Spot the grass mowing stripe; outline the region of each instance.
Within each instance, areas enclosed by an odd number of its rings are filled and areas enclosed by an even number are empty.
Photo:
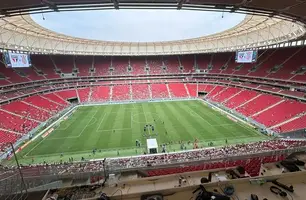
[[[90,154],[92,149],[96,148],[100,150],[95,157],[116,156],[117,154],[116,148],[120,151],[120,155],[130,155],[142,153],[144,148],[135,149],[135,140],[140,140],[144,146],[146,142],[143,129],[145,124],[150,124],[154,125],[155,129],[154,133],[159,133],[153,136],[157,138],[159,144],[166,143],[171,141],[175,143],[179,141],[191,141],[196,138],[203,142],[202,144],[207,146],[207,141],[214,141],[214,145],[223,145],[226,138],[232,143],[252,141],[260,140],[266,137],[249,127],[240,123],[236,123],[206,105],[204,105],[202,101],[192,100],[188,101],[162,102],[112,105],[90,106],[85,106],[79,108],[51,134],[44,140],[40,138],[32,143],[19,154],[21,163],[31,163],[30,157],[36,155],[38,162],[43,160],[45,155],[49,161],[57,161],[60,159],[59,154],[64,153],[67,157],[71,154],[77,158],[84,156],[91,160]],[[169,149],[177,151],[180,147],[179,144],[173,144]],[[21,157],[27,153],[28,157]],[[192,145],[187,148],[192,148]]]

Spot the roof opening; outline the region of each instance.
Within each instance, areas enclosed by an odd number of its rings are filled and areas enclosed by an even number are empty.
[[[88,11],[66,12],[57,12],[47,13],[43,15],[39,14],[31,15],[32,19],[37,23],[47,29],[70,36],[87,39],[122,42],[155,42],[181,40],[195,38],[209,35],[221,32],[231,28],[237,25],[245,18],[245,14],[213,12],[177,10],[108,10],[106,11]]]

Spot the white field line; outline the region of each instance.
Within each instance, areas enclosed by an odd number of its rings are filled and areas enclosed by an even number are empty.
[[[90,123],[94,118],[94,117],[98,110],[98,108],[95,113],[95,114],[93,114],[91,119],[90,120],[82,130],[78,136],[65,137],[57,138],[53,138],[47,139],[47,137],[43,139],[37,144],[28,152],[24,155],[26,156],[31,152],[45,140],[50,140],[65,139],[71,139],[80,137],[83,133],[86,128],[90,125],[93,125]]]
[[[31,152],[45,140],[45,138],[43,139],[37,144],[32,148],[31,149],[31,150],[26,153],[25,156],[25,157]]]
[[[258,136],[244,136],[240,137],[231,137],[230,139],[227,137],[218,138],[214,139],[205,139],[205,142],[215,141],[219,141],[227,139],[232,140],[241,139],[245,139],[258,138]],[[72,154],[76,154],[87,153],[92,151],[92,149],[88,149],[90,150],[75,151],[71,152],[67,152],[67,153]],[[51,154],[44,154],[32,155],[36,157],[49,156],[57,156],[60,154],[58,153],[53,153]],[[106,151],[115,151],[115,149],[113,148],[107,148],[102,150]],[[135,149],[135,147],[133,146],[124,148],[125,149]],[[184,141],[182,142],[186,143],[189,141]],[[203,140],[200,141],[203,142]],[[207,148],[209,147],[204,147]],[[26,155],[25,157],[27,157]]]
[[[142,104],[143,113],[145,117],[146,125],[148,123],[147,120],[146,113],[144,112],[144,108],[142,103],[141,106]],[[151,135],[150,130],[151,129],[146,130],[150,133],[148,134]]]
[[[101,120],[97,129],[96,128],[96,132],[99,132],[100,130],[100,128],[104,119],[106,115],[106,114],[105,112]]]
[[[242,123],[236,123],[240,126],[245,129],[251,130],[259,136],[264,136],[264,135],[256,131],[253,130],[254,126],[243,120],[224,110],[223,110],[220,108],[214,105],[209,102],[202,100],[202,102],[203,102],[210,105],[214,108],[218,110],[219,112],[224,113],[232,117]]]
[[[189,113],[194,116],[196,115],[201,118],[207,123],[211,126],[215,126],[213,125],[204,118],[197,113],[192,110],[189,108],[187,109],[189,109]],[[192,114],[193,113],[195,114]]]

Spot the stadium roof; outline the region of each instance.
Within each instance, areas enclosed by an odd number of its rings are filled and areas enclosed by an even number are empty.
[[[296,39],[305,35],[306,30],[304,24],[306,20],[305,15],[306,3],[303,1],[299,2],[284,0],[190,0],[173,1],[171,0],[159,1],[152,1],[140,0],[136,1],[116,0],[20,0],[11,0],[0,3],[0,13],[2,17],[0,20],[0,47],[4,49],[11,49],[34,52],[48,53],[71,54],[110,55],[154,55],[183,54],[228,51],[233,51],[237,49],[253,48],[276,44]],[[226,31],[208,36],[190,39],[167,42],[137,42],[112,42],[93,40],[89,40],[67,36],[45,29],[33,21],[29,15],[31,13],[62,11],[84,10],[107,9],[126,9],[124,8],[157,9],[177,9],[218,11],[244,13],[248,14],[242,22],[233,28]]]

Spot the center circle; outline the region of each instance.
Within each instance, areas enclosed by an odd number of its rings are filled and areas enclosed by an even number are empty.
[[[155,113],[146,112],[144,113],[140,113],[132,114],[132,121],[136,123],[151,124],[153,124],[155,119],[155,121],[161,120],[160,119],[159,115]],[[148,116],[153,116],[153,119],[148,119]]]

